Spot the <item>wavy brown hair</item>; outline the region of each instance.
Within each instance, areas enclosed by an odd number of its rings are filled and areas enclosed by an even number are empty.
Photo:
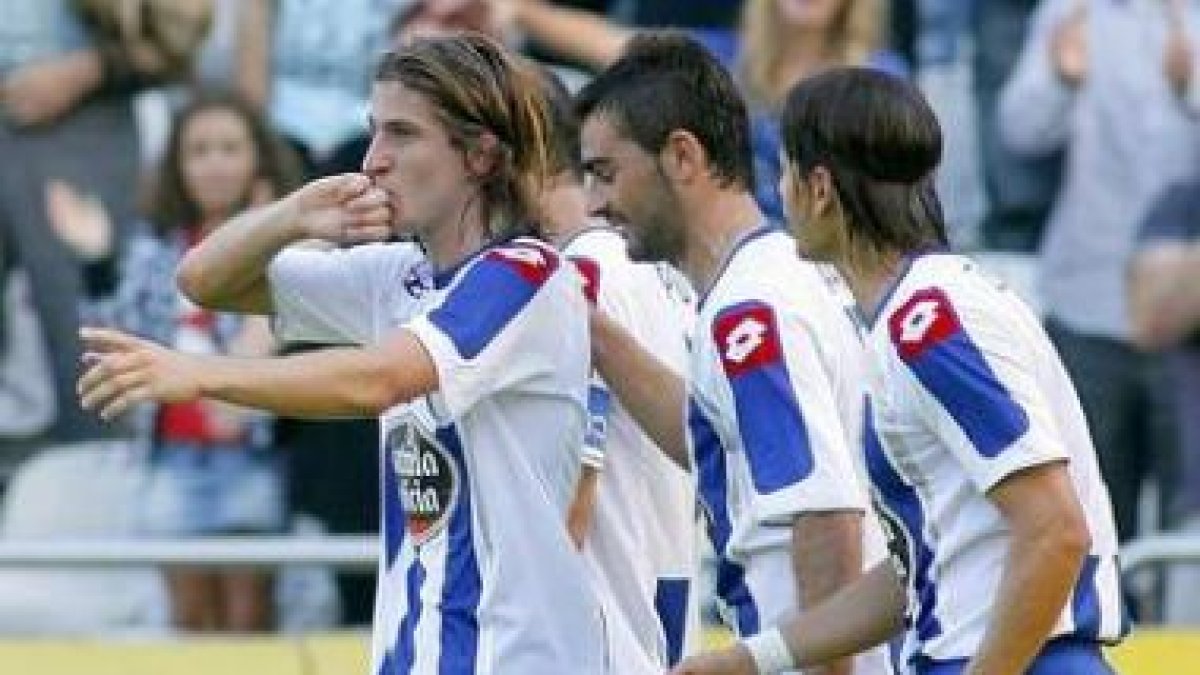
[[[534,233],[528,220],[534,210],[534,201],[552,172],[549,150],[551,123],[540,74],[489,37],[466,33],[447,37],[417,38],[399,50],[385,54],[376,70],[375,81],[396,82],[422,95],[435,109],[454,146],[465,152],[477,147],[488,134],[496,140],[497,158],[495,169],[480,182],[485,222],[501,229],[489,233],[493,238]]]
[[[738,67],[739,76],[748,98],[757,104],[773,108],[781,105],[794,81],[784,81],[783,55],[786,42],[796,37],[789,34],[789,23],[781,16],[777,0],[746,0],[742,13],[741,36],[742,50]],[[881,47],[886,11],[884,0],[842,0],[842,5],[834,19],[829,40],[831,66],[856,66],[865,64],[872,54]]]
[[[223,110],[231,112],[241,119],[249,130],[256,160],[255,178],[266,181],[275,197],[280,197],[299,186],[303,178],[298,157],[269,128],[263,118],[252,104],[231,92],[208,90],[201,90],[193,93],[189,101],[174,117],[166,149],[157,174],[151,179],[148,194],[145,200],[145,210],[156,235],[164,238],[179,229],[195,226],[203,216],[189,193],[184,179],[182,163],[182,146],[184,132],[193,120],[202,113],[214,110]],[[251,182],[243,196],[243,208],[250,205],[255,182]]]

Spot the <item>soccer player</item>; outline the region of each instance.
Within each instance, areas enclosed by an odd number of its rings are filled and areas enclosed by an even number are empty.
[[[971,260],[944,251],[945,231],[931,177],[942,152],[937,118],[915,88],[896,79],[861,69],[838,69],[805,82],[792,91],[782,116],[788,170],[780,185],[804,253],[838,264],[869,322],[870,429],[867,446],[869,472],[884,520],[890,525],[895,564],[881,564],[850,587],[790,623],[723,652],[696,657],[675,670],[676,675],[745,675],[811,667],[882,642],[903,626],[907,632],[906,662],[918,674],[1052,675],[1110,673],[1099,644],[1118,640],[1126,630],[1118,583],[1117,546],[1109,499],[1075,392],[1037,317],[1008,289],[981,272]]]
[[[885,557],[882,533],[866,512],[869,501],[850,449],[857,446],[864,392],[860,379],[861,345],[816,267],[797,258],[793,239],[767,222],[753,199],[747,112],[727,72],[697,43],[678,34],[660,33],[635,37],[623,57],[579,93],[584,160],[599,213],[623,227],[632,259],[667,261],[678,265],[699,293],[698,319],[692,333],[687,383],[653,357],[616,324],[601,314],[593,318],[593,355],[602,375],[631,413],[667,453],[694,461],[710,538],[718,556],[717,591],[727,623],[745,638],[832,594]],[[886,651],[879,648],[829,669],[833,672],[891,673]]]
[[[109,418],[139,401],[211,397],[296,416],[381,414],[385,437],[381,455],[383,532],[374,646],[376,674],[606,673],[603,619],[583,563],[563,524],[579,471],[589,370],[587,307],[576,270],[548,245],[527,236],[532,188],[545,181],[548,117],[538,78],[487,38],[465,36],[417,41],[381,59],[371,97],[372,138],[362,175],[341,176],[312,182],[278,203],[230,223],[185,263],[182,275],[191,294],[215,304],[278,312],[282,321],[361,342],[365,345],[258,361],[187,356],[110,331],[86,330],[91,366],[79,381],[83,404]],[[279,254],[284,247],[302,239],[377,239],[389,232],[416,238],[429,265],[428,288],[416,246],[368,247],[330,252]]]
[[[669,458],[648,438],[599,377],[594,379],[589,390],[590,423],[585,447],[583,471],[567,524],[596,577],[599,594],[611,603],[607,624],[612,652],[610,659],[624,675],[659,675],[681,658],[690,624],[698,623],[691,582],[697,571],[695,489],[686,458]],[[579,127],[570,95],[553,74],[545,70],[545,88],[552,119],[550,153],[553,174],[539,201],[537,220],[540,233],[576,264],[585,277],[587,292],[592,301],[674,371],[682,373],[686,363],[685,335],[692,322],[690,310],[667,266],[631,263],[622,236],[603,219],[589,216],[580,156]]]

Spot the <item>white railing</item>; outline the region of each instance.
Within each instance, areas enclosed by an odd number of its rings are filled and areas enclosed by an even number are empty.
[[[1149,565],[1156,564],[1166,564],[1183,562],[1200,563],[1200,534],[1159,534],[1140,537],[1128,543],[1122,548],[1120,560],[1122,571],[1127,576]]]
[[[286,565],[326,565],[345,569],[374,570],[378,554],[378,538],[370,535],[327,535],[314,537],[277,536],[273,537],[213,537],[171,540],[131,539],[121,540],[0,540],[0,567],[93,567],[180,566],[184,565],[275,567]],[[1142,537],[1126,545],[1121,552],[1122,573],[1131,574],[1151,564],[1186,562],[1200,563],[1200,534],[1184,535],[1154,535]]]
[[[170,540],[133,539],[125,540],[0,540],[0,567],[86,567],[91,568],[153,566],[276,567],[287,565],[321,565],[368,571],[375,570],[378,554],[378,539],[373,536],[328,535],[316,537],[278,536],[270,537],[212,537]]]

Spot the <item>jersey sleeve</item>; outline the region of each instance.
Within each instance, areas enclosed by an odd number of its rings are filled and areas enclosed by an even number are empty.
[[[866,510],[866,494],[858,483],[828,379],[821,365],[811,329],[794,313],[786,313],[769,303],[755,300],[731,305],[717,314],[710,328],[733,405],[738,431],[754,491],[753,506],[756,519],[763,524],[786,523],[802,513],[835,510]]]
[[[926,288],[915,293],[889,316],[889,335],[920,414],[938,438],[959,461],[975,485],[985,493],[1009,475],[1026,468],[1068,458],[1045,395],[1037,383],[1035,354],[1018,327],[1006,326],[997,312],[982,307],[956,306],[948,292],[939,288]]]
[[[289,248],[279,253],[268,267],[277,329],[284,341],[300,342],[365,344],[372,340],[382,312],[396,312],[402,314],[407,299],[410,315],[386,318],[401,322],[410,318],[424,289],[423,256],[412,244],[375,244],[336,250]]]
[[[576,304],[560,304],[547,297],[539,304],[539,295],[545,294],[561,264],[557,254],[541,244],[515,242],[488,251],[472,264],[436,308],[406,324],[432,356],[438,374],[440,398],[452,417],[460,417],[481,400],[497,392],[522,386],[544,376],[555,367],[553,351],[562,347],[554,341],[567,337],[561,332],[570,319],[559,312],[579,311],[579,326],[584,326],[584,300],[580,293]]]
[[[593,369],[589,383],[587,401],[587,425],[582,456],[582,464],[598,471],[602,469],[605,463],[609,418],[612,408],[612,393],[597,372]],[[602,271],[600,263],[594,258],[586,256],[569,256],[569,260],[582,281],[584,295],[589,303],[598,306],[610,316],[615,307],[610,293],[605,293],[602,304],[600,290]]]

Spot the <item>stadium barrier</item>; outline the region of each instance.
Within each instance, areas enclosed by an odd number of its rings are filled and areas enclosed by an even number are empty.
[[[367,672],[368,639],[361,632],[251,637],[158,637],[150,639],[130,637],[0,640],[0,669],[3,673],[49,675],[206,675],[212,673],[252,673],[256,675],[318,675]],[[328,536],[311,538],[276,537],[174,541],[0,541],[0,568],[57,567],[112,567],[160,565],[261,566],[318,564],[351,569],[373,569],[378,545],[372,536]],[[1129,640],[1109,653],[1119,672],[1137,675],[1187,675],[1200,672],[1200,632],[1141,628]],[[1200,562],[1200,536],[1160,535],[1134,541],[1123,550],[1122,571],[1130,574],[1148,565],[1178,562]],[[728,633],[710,629],[704,642],[711,647],[729,641]]]

